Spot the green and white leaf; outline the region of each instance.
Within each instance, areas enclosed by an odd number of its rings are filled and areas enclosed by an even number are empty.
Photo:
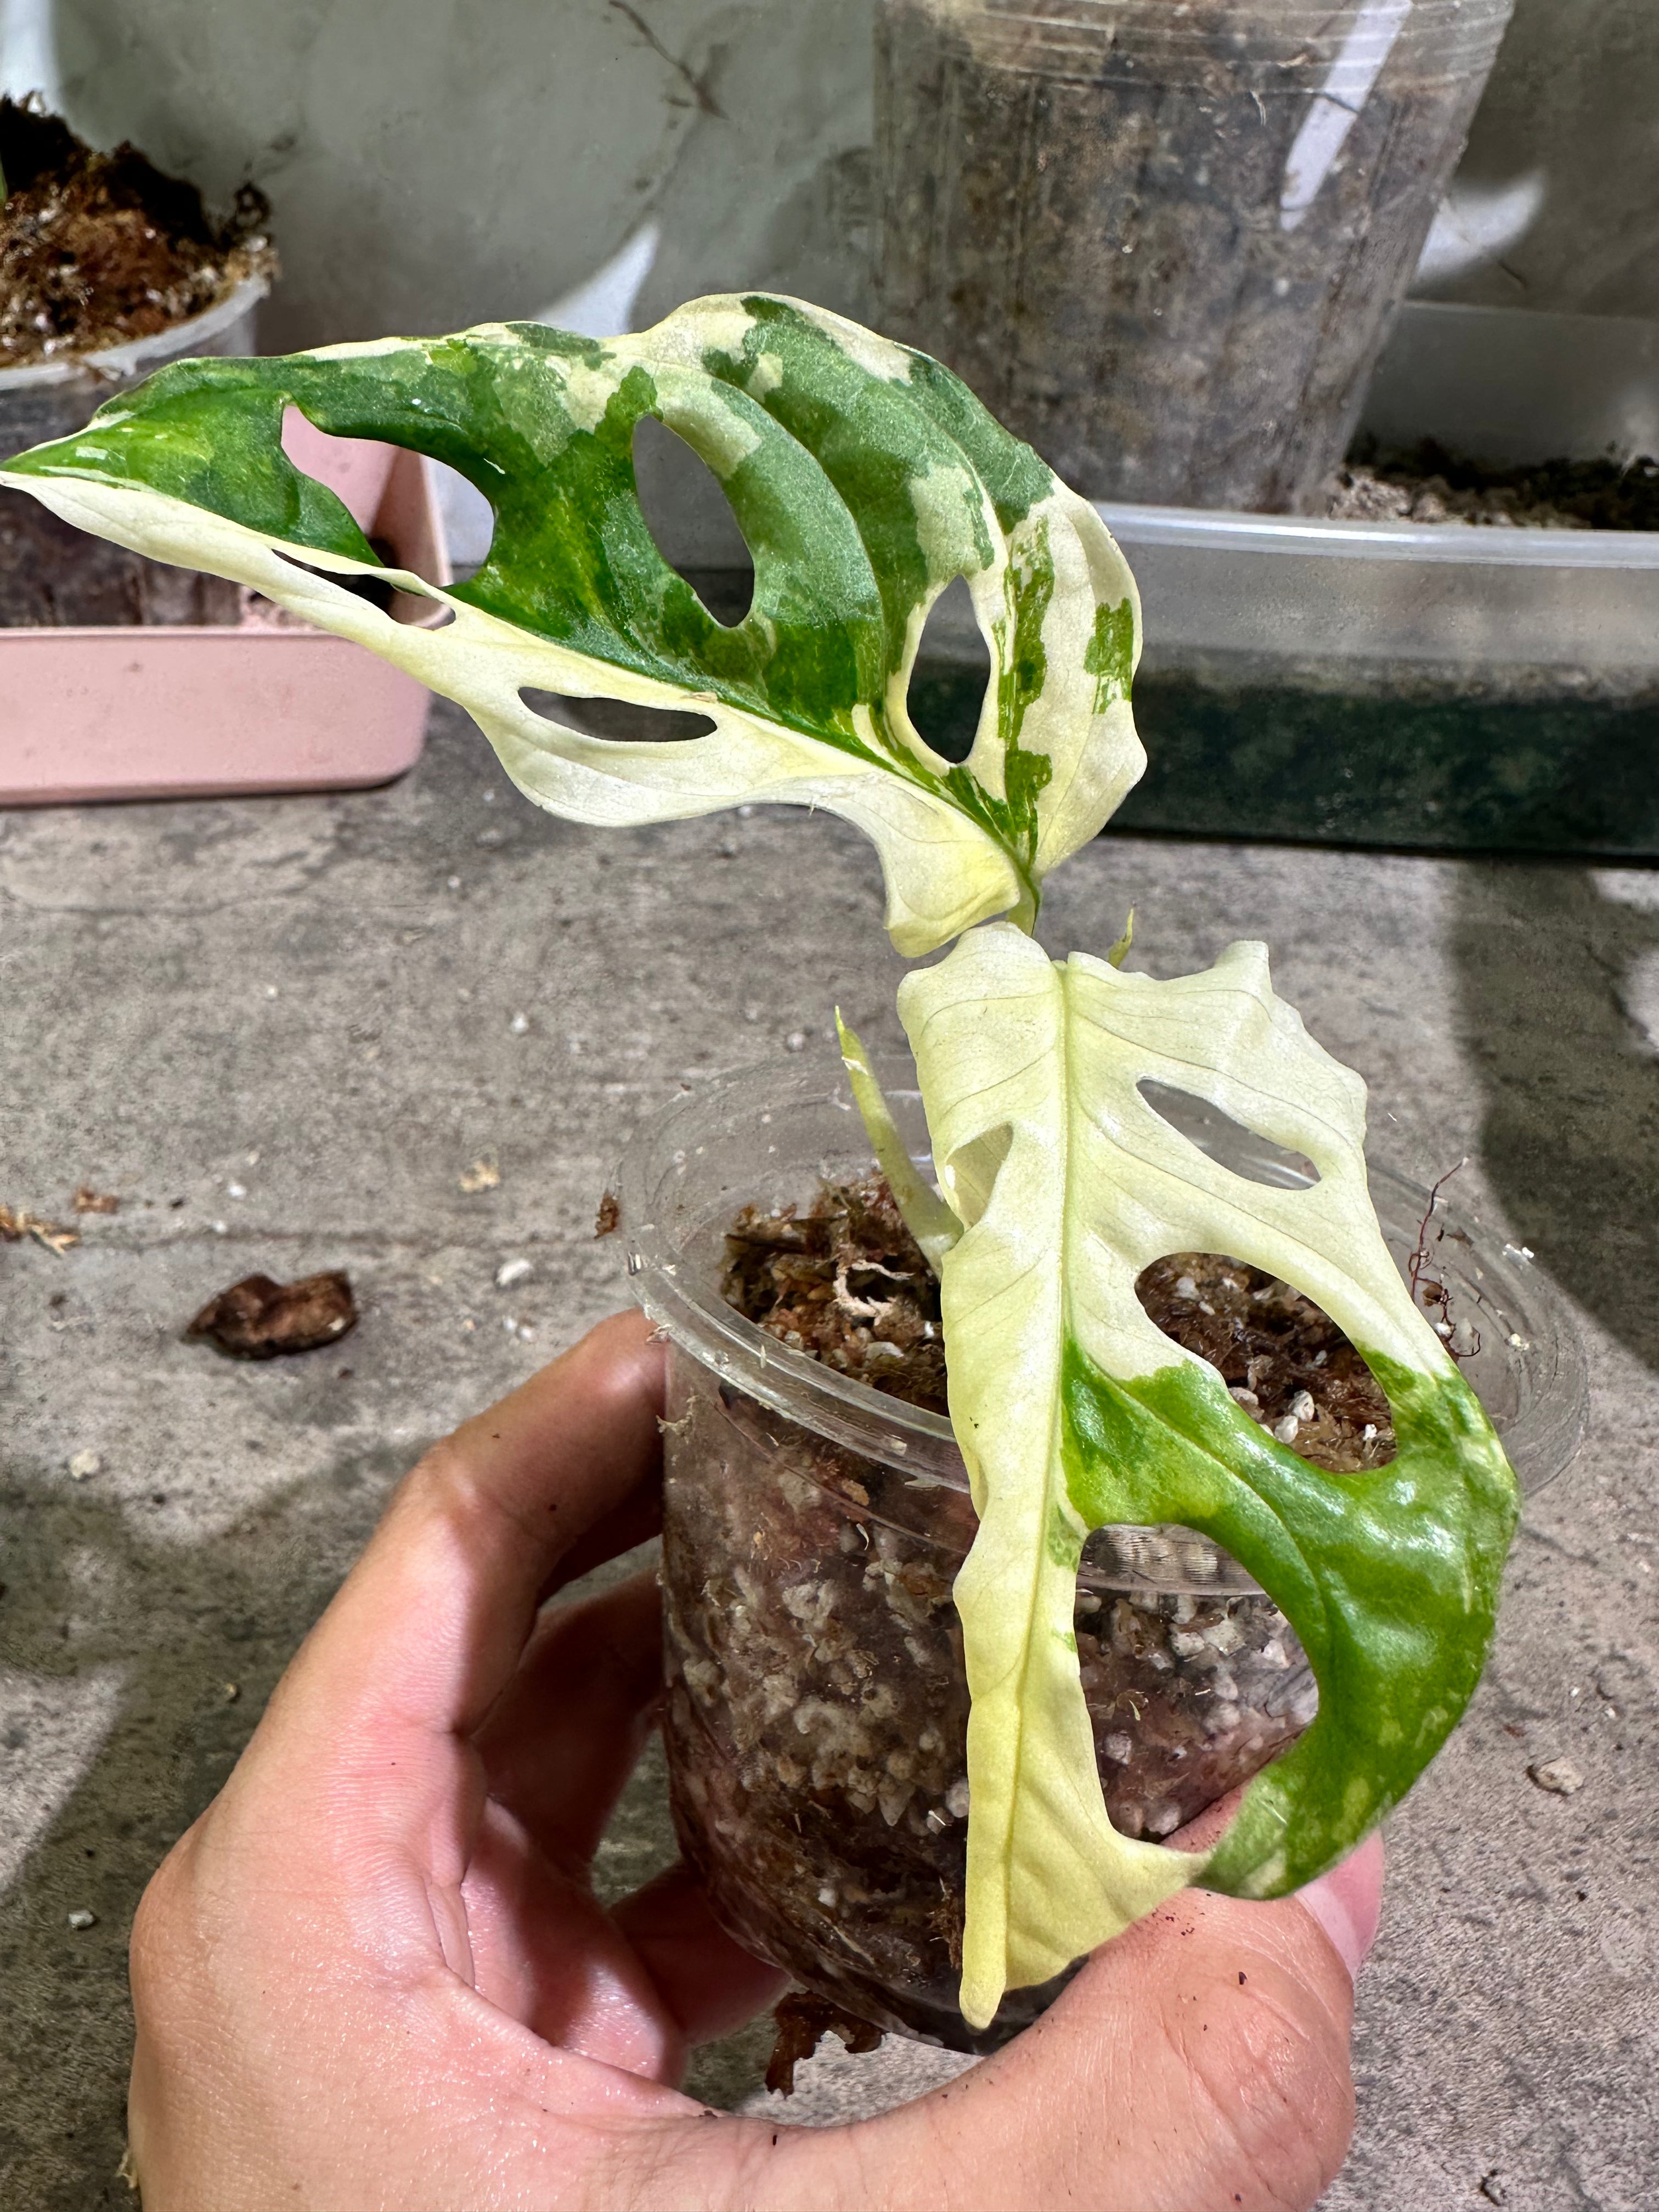
[[[938,966],[910,975],[900,989],[942,1188],[966,1227],[940,1267],[953,1419],[981,1524],[957,1589],[969,1680],[968,1897],[962,2004],[970,2022],[988,2021],[1006,1986],[1043,1981],[1189,1881],[1256,1898],[1289,1892],[1334,1863],[1407,1790],[1453,1726],[1480,1674],[1516,1508],[1514,1480],[1482,1409],[1401,1282],[1378,1230],[1364,1180],[1363,1083],[1322,1050],[1271,988],[1264,947],[1235,944],[1210,971],[1164,982],[1081,954],[1055,965],[1028,935],[1004,922],[975,930]],[[1320,1687],[1319,1714],[1304,1738],[1252,1782],[1237,1820],[1207,1858],[1120,1837],[1105,1814],[1072,1630],[1076,1568],[1085,1533],[1101,1525],[1182,1523],[1211,1538],[1258,1578],[1297,1629]],[[1307,1464],[1244,1414],[1214,1369],[1164,1337],[1138,1304],[1135,1279],[1153,1260],[1190,1249],[1229,1254],[1292,1283],[1334,1317],[1365,1358],[1392,1404],[1399,1453],[1386,1468],[1341,1476]],[[1148,1081],[1183,1090],[1314,1164],[1317,1182],[1285,1189],[1245,1180],[1202,1152],[1154,1109],[1138,1086]]]
[[[82,433],[8,461],[0,483],[31,492],[73,523],[157,558],[231,577],[398,663],[474,714],[520,787],[550,811],[590,823],[638,823],[764,799],[829,808],[868,831],[882,859],[894,942],[920,954],[996,913],[1032,918],[1043,876],[1099,830],[1144,766],[1128,700],[1140,633],[1129,569],[1097,515],[939,365],[815,307],[761,295],[694,301],[646,333],[600,343],[532,325],[487,325],[455,337],[339,346],[285,358],[185,362],[106,404]],[[341,502],[288,461],[280,437],[289,404],[325,432],[407,446],[459,470],[490,501],[496,520],[489,560],[477,577],[446,591],[380,564]],[[635,496],[632,437],[647,415],[678,432],[719,477],[755,558],[754,605],[738,625],[722,627],[658,551]],[[907,713],[908,684],[927,611],[956,577],[966,577],[993,661],[984,710],[965,764],[931,750]],[[564,727],[525,703],[526,689],[699,711],[714,729],[684,741],[621,743]],[[448,605],[455,618],[440,627],[398,622],[332,579],[368,574]]]

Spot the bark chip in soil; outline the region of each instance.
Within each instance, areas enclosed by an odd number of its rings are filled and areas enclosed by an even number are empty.
[[[767,2091],[785,2096],[793,2095],[796,2065],[813,2056],[824,2035],[832,2032],[839,2035],[848,2052],[858,2056],[876,2051],[884,2040],[882,2031],[848,2014],[831,2002],[801,1989],[789,1992],[774,2010],[778,2035],[764,2075]]]

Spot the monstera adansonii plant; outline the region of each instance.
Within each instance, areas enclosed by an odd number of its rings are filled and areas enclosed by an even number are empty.
[[[1032,935],[1044,878],[1103,826],[1144,766],[1129,702],[1140,629],[1133,580],[1101,520],[939,364],[812,307],[766,295],[697,301],[644,334],[599,343],[530,324],[331,348],[289,358],[183,362],[105,406],[80,434],[9,460],[0,482],[143,554],[233,578],[396,662],[471,711],[520,788],[555,813],[589,823],[646,823],[760,800],[832,809],[868,833],[882,860],[891,939],[905,956],[949,955],[909,973],[899,996],[931,1133],[937,1192],[903,1158],[856,1037],[842,1045],[877,1151],[941,1280],[951,1419],[970,1479],[979,1531],[956,1588],[972,1701],[963,2015],[985,2026],[1007,1987],[1041,1982],[1190,1882],[1258,1899],[1285,1893],[1334,1863],[1400,1798],[1448,1735],[1479,1679],[1516,1510],[1515,1480],[1480,1407],[1389,1260],[1366,1192],[1363,1083],[1326,1054],[1273,990],[1261,945],[1235,944],[1209,971],[1162,981],[1080,952],[1056,963]],[[1120,1835],[1106,1815],[1072,1629],[1075,1576],[1087,1532],[1120,1523],[1182,1523],[1213,1540],[1255,1576],[1297,1628],[1319,1684],[1318,1715],[1302,1741],[1252,1781],[1231,1827],[1206,1855]],[[1390,1400],[1399,1449],[1389,1466],[1349,1476],[1309,1465],[1245,1414],[1213,1368],[1170,1341],[1143,1312],[1133,1286],[1148,1262],[1188,1249],[1223,1251],[1294,1284],[1345,1329]],[[495,510],[489,557],[471,580],[445,589],[381,564],[341,502],[288,460],[282,425],[292,406],[324,432],[410,447],[461,471]],[[754,556],[752,608],[724,627],[660,554],[636,497],[633,435],[646,416],[677,432],[718,477]],[[964,578],[992,665],[972,750],[953,763],[917,733],[906,703],[922,625],[939,595]],[[1243,1179],[1195,1147],[1147,1102],[1149,1083],[1188,1092],[1314,1164],[1317,1180],[1291,1189]],[[548,719],[527,691],[696,711],[713,729],[676,741],[615,742]],[[399,623],[348,583],[369,574],[444,605],[441,623]]]

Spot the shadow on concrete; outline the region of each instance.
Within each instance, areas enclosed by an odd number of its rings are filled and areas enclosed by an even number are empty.
[[[0,1484],[0,1545],[8,1585],[0,1599],[0,1649],[7,1667],[62,1682],[118,1668],[125,1678],[117,1720],[95,1759],[41,1837],[0,1905],[0,2199],[36,2212],[82,2212],[135,2203],[117,2172],[125,2144],[124,2088],[131,2033],[130,2008],[109,1998],[125,1982],[125,1949],[137,1900],[155,1864],[224,1782],[289,1657],[361,1548],[408,1452],[363,1455],[276,1498],[222,1534],[190,1548],[145,1539],[140,1508],[15,1480]],[[98,1916],[92,1929],[71,1931],[66,1916],[87,1909]]]
[[[155,1866],[225,1783],[284,1668],[371,1533],[390,1491],[417,1452],[405,1443],[343,1460],[330,1474],[283,1492],[220,1534],[191,1547],[146,1540],[138,1509],[44,1484],[0,1480],[0,1547],[8,1581],[0,1596],[0,1656],[6,1667],[64,1685],[113,1668],[124,1677],[117,1720],[94,1760],[30,1851],[0,1906],[0,2203],[49,2212],[131,2212],[133,2199],[118,2173],[125,2145],[125,2087],[133,2026],[129,2005],[109,2001],[125,1984],[125,1953],[137,1900]],[[595,1867],[595,1889],[609,1902],[652,1878],[674,1855],[660,1747],[653,1741],[616,1808]],[[759,2087],[774,2035],[769,2018],[736,2032],[696,2055],[687,2087],[707,2101],[734,2106]],[[636,1551],[599,1568],[566,1595],[603,1586],[643,1563]],[[92,1929],[70,1930],[67,1914],[88,1909],[97,1916]]]
[[[1462,1036],[1484,1091],[1482,1150],[1486,1173],[1511,1231],[1534,1248],[1553,1279],[1652,1370],[1659,1370],[1659,1053],[1627,1006],[1632,973],[1642,956],[1659,951],[1659,902],[1640,908],[1607,898],[1585,867],[1493,860],[1460,870],[1450,944],[1458,976]]]

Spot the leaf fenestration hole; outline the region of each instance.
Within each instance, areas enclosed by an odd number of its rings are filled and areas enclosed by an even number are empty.
[[[1097,1530],[1085,1548],[1073,1614],[1079,1670],[1108,1814],[1118,1832],[1134,1838],[1164,1842],[1264,1766],[1305,1730],[1318,1711],[1318,1688],[1298,1639],[1280,1609],[1201,1533],[1172,1525]]]
[[[638,498],[647,526],[663,558],[692,589],[714,622],[732,629],[746,618],[752,605],[754,581],[753,557],[719,478],[683,438],[653,416],[646,416],[635,425],[633,452]]]
[[[462,472],[447,464],[428,456],[427,468],[444,532],[453,574],[458,579],[470,578],[488,562],[497,519],[488,498]]]
[[[443,507],[416,455],[377,440],[336,436],[320,430],[294,404],[284,409],[281,443],[290,463],[339,498],[380,561],[442,588],[450,580],[448,566],[441,554],[446,529],[434,522],[434,507]],[[454,620],[454,611],[419,594],[399,592],[374,578],[353,578],[285,557],[295,567],[306,568],[368,599],[399,621],[434,629]]]
[[[931,750],[951,763],[964,762],[972,748],[991,673],[990,653],[975,617],[970,590],[964,577],[957,576],[945,588],[931,607],[923,626],[907,696],[907,707],[913,726]]]
[[[622,743],[690,741],[710,733],[717,726],[710,718],[693,713],[596,697],[572,697],[532,687],[522,687],[518,694],[524,705],[545,720],[597,738]]]
[[[332,492],[384,559],[437,584],[447,580],[436,573],[435,549],[423,524],[418,459],[398,447],[372,439],[336,436],[319,429],[297,407],[289,404],[283,414],[282,442],[284,453],[294,466]],[[389,555],[382,551],[382,541],[394,549]]]
[[[1313,1464],[1341,1474],[1369,1472],[1394,1460],[1396,1445],[1389,1400],[1361,1355],[1332,1317],[1293,1285],[1226,1255],[1185,1251],[1156,1261],[1142,1271],[1134,1287],[1143,1310],[1166,1335],[1217,1369],[1241,1410],[1273,1438]]]
[[[1003,1122],[960,1147],[951,1155],[945,1195],[966,1230],[975,1226],[989,1204],[996,1178],[1012,1146],[1012,1125]]]
[[[279,556],[285,568],[319,579],[361,599],[401,622],[417,622],[429,629],[446,627],[455,619],[454,611],[439,602],[401,591],[388,580],[373,574],[341,571],[302,561],[287,553]],[[370,539],[371,549],[388,566],[396,565],[396,550],[388,540],[377,537]],[[291,619],[302,623],[305,617],[294,615]]]
[[[1274,1188],[1303,1188],[1322,1180],[1313,1161],[1247,1127],[1211,1103],[1178,1087],[1145,1078],[1136,1085],[1140,1097],[1158,1116],[1228,1170],[1244,1179]]]

